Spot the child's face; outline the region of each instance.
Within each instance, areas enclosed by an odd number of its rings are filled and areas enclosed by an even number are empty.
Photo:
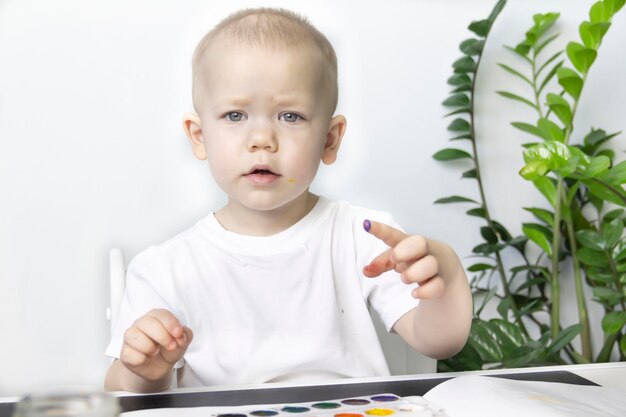
[[[340,116],[331,119],[328,88],[324,84],[320,69],[322,65],[307,48],[284,50],[238,45],[222,46],[213,45],[208,71],[202,86],[202,106],[199,110],[197,140],[194,145],[194,132],[189,130],[190,121],[185,121],[196,157],[208,160],[213,175],[218,184],[229,196],[229,204],[238,204],[252,210],[272,210],[284,207],[304,194],[315,177],[320,161],[328,163],[334,162],[346,121]]]

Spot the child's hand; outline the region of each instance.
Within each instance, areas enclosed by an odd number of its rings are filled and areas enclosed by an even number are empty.
[[[149,381],[155,381],[166,377],[172,370],[175,363],[183,356],[192,340],[193,336],[191,329],[183,326],[171,312],[163,309],[154,309],[138,319],[133,324],[125,333],[123,346],[121,352],[120,359],[124,366],[137,375]]]
[[[429,241],[422,236],[408,235],[397,229],[379,222],[365,220],[363,224],[364,229],[387,244],[390,248],[373,259],[363,270],[364,275],[368,277],[375,277],[392,269],[401,274],[402,281],[406,284],[414,283],[418,285],[412,292],[413,297],[421,299],[430,299],[442,297],[445,289],[445,283],[440,274],[439,262],[429,249]]]

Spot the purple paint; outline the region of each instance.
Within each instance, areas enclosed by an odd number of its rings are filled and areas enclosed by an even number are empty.
[[[400,398],[399,397],[392,395],[377,395],[370,398],[374,401],[381,402],[387,402],[396,401]]]
[[[370,220],[366,219],[363,223],[363,227],[366,232],[369,232],[371,228],[371,224]]]

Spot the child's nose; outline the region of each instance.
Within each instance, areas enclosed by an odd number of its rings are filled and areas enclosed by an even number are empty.
[[[266,150],[271,152],[275,152],[278,148],[278,144],[275,132],[270,125],[264,125],[255,127],[251,130],[248,143],[248,149],[251,151],[262,150]]]

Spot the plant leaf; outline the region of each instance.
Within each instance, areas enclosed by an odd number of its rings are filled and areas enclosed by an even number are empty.
[[[576,255],[579,261],[585,264],[585,265],[605,267],[608,266],[608,262],[604,253],[597,251],[585,247],[577,250]]]
[[[622,132],[617,132],[609,135],[602,129],[594,129],[592,128],[589,133],[585,136],[584,141],[584,145],[589,146],[596,147],[618,135],[618,134]]]
[[[606,314],[602,319],[602,328],[605,333],[610,334],[614,334],[620,331],[626,324],[626,311],[614,311]]]
[[[557,141],[563,143],[565,140],[565,134],[562,128],[555,123],[549,120],[550,119],[540,118],[538,121],[537,126],[542,136],[546,140],[550,140]]]
[[[567,45],[566,52],[570,60],[574,66],[579,72],[584,74],[588,72],[589,69],[592,65],[595,60],[597,53],[595,50],[587,48],[579,43],[571,42]]]
[[[478,202],[472,199],[466,197],[455,195],[447,197],[441,198],[435,201],[434,204],[440,204],[459,203],[470,203],[479,204]]]
[[[496,232],[501,240],[507,242],[511,241],[512,237],[511,235],[505,227],[500,223],[494,220],[492,220],[492,224]]]
[[[463,73],[457,73],[459,74],[455,74],[448,78],[447,83],[450,85],[455,86],[472,85],[472,80],[467,74]]]
[[[475,253],[484,255],[488,255],[492,253],[498,252],[504,248],[504,245],[500,244],[483,243],[478,245],[472,249],[472,252]]]
[[[461,159],[470,159],[473,157],[469,153],[463,150],[452,148],[446,148],[434,154],[433,157],[435,160],[444,161],[454,160]]]
[[[476,63],[472,58],[468,56],[464,56],[464,57],[457,59],[452,65],[455,73],[462,73],[462,74],[475,72],[476,67]]]
[[[491,26],[491,22],[487,19],[483,20],[481,20],[472,22],[468,27],[469,30],[473,32],[477,35],[482,38],[486,37],[489,31]]]
[[[607,222],[602,223],[602,234],[606,243],[608,247],[612,248],[622,236],[624,231],[624,223],[619,219],[614,219],[613,221]]]
[[[547,103],[551,110],[554,112],[564,125],[569,126],[572,121],[572,112],[569,104],[564,98],[559,95],[553,93],[549,93],[546,98],[547,98]]]
[[[538,245],[548,256],[552,256],[552,248],[551,246],[552,234],[550,230],[544,226],[538,224],[530,223],[522,223],[522,229],[523,233],[532,241]]]
[[[480,355],[484,362],[500,362],[502,359],[502,351],[499,344],[498,345],[497,336],[489,322],[481,321],[473,321],[470,334],[468,341]]]
[[[613,185],[617,185],[626,183],[626,161],[622,161],[616,165],[611,168],[604,179],[609,183]]]
[[[561,67],[557,70],[558,82],[570,96],[577,100],[580,96],[583,86],[583,79],[576,72],[569,68],[565,67]]]
[[[594,251],[603,252],[606,248],[606,243],[604,239],[597,231],[593,230],[580,230],[575,233],[576,238],[581,245]]]
[[[559,333],[547,350],[546,355],[550,356],[557,353],[563,349],[568,343],[582,331],[582,324],[576,324],[566,328],[559,332]]]
[[[480,208],[474,208],[467,211],[466,214],[469,215],[484,218],[486,218],[486,212],[484,208],[482,207],[478,207]]]
[[[506,3],[506,0],[499,0],[494,7],[491,12],[488,18],[486,19],[490,22],[493,23],[504,7]]]
[[[590,178],[597,177],[601,175],[606,172],[609,168],[611,163],[610,159],[605,156],[601,155],[591,159],[590,163],[582,174],[583,178]],[[626,175],[626,168],[623,173]]]
[[[591,7],[589,15],[591,22],[605,22],[610,20],[611,18],[612,7],[608,9],[603,1],[598,1]]]
[[[449,97],[445,100],[441,104],[447,107],[466,107],[470,105],[470,101],[469,97],[465,94],[461,93],[457,93]]]
[[[619,209],[614,209],[609,211],[604,214],[602,221],[605,222],[603,221],[609,222],[617,218],[621,219],[624,215],[625,211],[624,209],[621,209],[617,208]]]
[[[593,49],[598,49],[601,43],[604,36],[608,30],[610,26],[610,22],[607,21],[590,23],[592,22],[585,21],[580,24],[579,29],[579,33],[584,45],[588,48]]]
[[[470,170],[463,172],[462,177],[463,178],[477,178],[477,170],[475,169],[470,169]]]
[[[479,55],[482,53],[485,41],[477,39],[471,38],[467,39],[461,43],[459,49],[465,54],[470,56],[475,55]]]
[[[509,92],[503,91],[497,91],[497,95],[498,94],[506,98],[520,102],[525,104],[536,110],[537,110],[537,106],[529,100],[518,95]]]
[[[537,161],[532,161],[523,166],[519,172],[520,175],[525,179],[530,181],[534,181],[544,176],[549,170],[549,166],[547,162],[539,160],[535,160]]]
[[[562,55],[564,51],[559,51],[555,53],[552,56],[542,64],[537,71],[536,76],[538,77],[544,69],[560,56]],[[563,61],[561,61],[557,66],[556,64],[557,69],[561,64],[562,66]]]
[[[498,336],[497,340],[499,341],[505,354],[512,351],[527,342],[527,339],[521,331],[518,325],[502,319],[495,318],[490,320],[493,330]]]
[[[551,36],[535,48],[535,56],[538,56],[545,47],[553,41],[560,35],[558,33]],[[541,70],[540,68],[537,73],[538,75]],[[560,52],[556,55],[558,56],[561,52]]]
[[[537,127],[531,124],[526,123],[522,122],[512,122],[511,125],[512,125],[518,129],[533,135],[541,138],[544,139],[543,132]]]
[[[469,85],[463,85],[459,86],[452,90],[452,93],[467,92],[472,90],[472,86],[471,84]]]
[[[470,133],[471,129],[471,127],[470,123],[466,120],[462,118],[456,118],[448,125],[447,129],[450,131],[455,132]]]
[[[543,14],[537,14],[533,16],[535,23],[535,29],[534,33],[538,40],[547,30],[548,30],[552,27],[561,14],[558,13],[551,12]]]
[[[472,135],[470,134],[465,134],[457,136],[456,136],[449,139],[450,141],[463,140],[468,140],[472,141],[473,139]]]
[[[488,243],[494,244],[498,242],[498,238],[497,236],[491,228],[487,226],[484,226],[480,228],[480,231],[481,235],[484,239]]]
[[[546,76],[542,82],[538,90],[539,95],[542,92],[545,87],[556,74],[559,68],[563,65],[564,61],[561,61],[556,64],[555,65]]]
[[[614,305],[624,298],[624,297],[621,293],[614,290],[610,288],[602,287],[594,287],[592,291],[593,296],[602,303],[606,303],[611,306]]]
[[[506,71],[518,77],[523,80],[531,86],[533,86],[533,83],[525,76],[511,67],[501,63],[497,64]]]
[[[566,146],[560,142],[551,140],[528,148],[523,152],[524,160],[527,164],[535,162],[541,162],[547,166],[549,170],[553,170],[564,176],[568,175],[575,170],[577,164],[581,157],[575,153],[581,152],[576,148]]]
[[[515,47],[515,48],[505,45],[504,47],[529,63],[530,64],[532,64],[532,61],[527,55],[530,49],[529,47],[523,48],[523,50],[518,50],[519,46]]]
[[[604,0],[605,6],[607,10],[612,15],[613,15],[621,9],[624,5],[626,1],[626,0]]]
[[[510,353],[510,356],[503,361],[504,367],[516,368],[526,366],[534,360],[541,355],[545,347],[547,340],[543,343],[536,341],[532,341]]]
[[[556,187],[554,183],[550,178],[545,177],[541,177],[533,181],[535,186],[547,199],[550,203],[553,208],[556,204],[557,193],[556,195]]]
[[[468,114],[472,112],[471,108],[467,107],[464,107],[450,112],[444,115],[444,117],[448,117],[450,116],[464,113],[468,113]]]
[[[622,206],[626,206],[626,195],[621,187],[618,186],[616,187],[606,182],[597,179],[597,178],[593,178],[588,180],[582,180],[592,194],[602,199],[616,204]]]
[[[495,266],[490,264],[480,263],[476,263],[478,264],[474,264],[467,268],[468,272],[478,272],[482,271],[495,269]]]
[[[525,208],[523,209],[531,213],[538,219],[542,221],[552,228],[554,223],[554,213],[548,210],[543,209],[539,208]]]

